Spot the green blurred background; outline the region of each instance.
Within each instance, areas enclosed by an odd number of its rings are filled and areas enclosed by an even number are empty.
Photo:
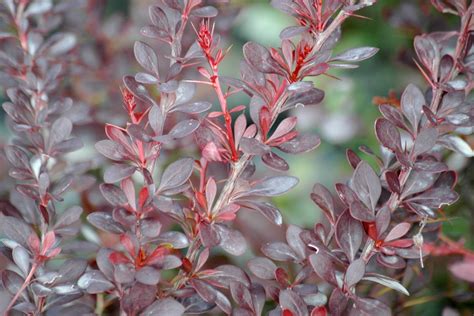
[[[373,164],[372,158],[358,150],[359,145],[367,145],[378,153],[378,147],[373,130],[374,121],[380,115],[372,100],[374,96],[387,96],[392,89],[398,97],[408,83],[414,83],[422,87],[426,85],[412,63],[413,54],[412,43],[414,35],[427,31],[457,28],[457,19],[443,17],[429,8],[428,1],[406,0],[381,0],[378,4],[360,13],[369,19],[353,18],[344,24],[341,41],[336,47],[336,52],[359,46],[374,46],[380,48],[379,53],[370,60],[360,63],[360,68],[351,70],[329,71],[337,79],[321,76],[315,79],[316,86],[324,90],[327,94],[322,104],[314,107],[300,108],[291,114],[299,116],[299,129],[314,132],[321,136],[322,144],[316,151],[304,155],[288,157],[292,174],[300,178],[301,182],[294,191],[279,198],[275,201],[282,211],[286,222],[310,228],[321,214],[308,197],[313,184],[318,182],[332,188],[335,182],[344,181],[352,171],[345,159],[346,148],[351,148]],[[255,41],[267,46],[277,47],[279,43],[279,33],[286,26],[293,24],[293,20],[270,6],[267,0],[231,0],[231,6],[240,10],[231,31],[223,39],[222,46],[233,46],[221,69],[224,74],[235,76],[238,72],[239,62],[242,58],[242,45],[248,41]],[[446,268],[449,260],[435,259],[436,264],[442,264],[444,268],[434,271],[432,265],[427,268],[434,276],[432,284],[416,296],[407,300],[415,307],[403,310],[412,315],[441,315],[444,307],[451,305],[458,306],[458,293],[472,292],[473,287],[450,276]],[[460,180],[464,198],[452,208],[445,210],[449,220],[443,224],[445,234],[455,240],[464,239],[468,248],[474,249],[473,235],[474,225],[472,218],[473,193],[472,188],[474,174],[472,165],[459,157],[450,157],[449,162],[453,168],[462,168]],[[131,21],[137,27],[127,34],[131,49],[133,40],[140,39],[138,28],[146,24],[147,5],[154,1],[105,0],[103,15],[104,20],[118,16]],[[0,134],[5,144],[9,133],[4,123],[4,113],[1,112]],[[248,99],[240,94],[230,99],[234,105],[246,104]],[[463,301],[464,311],[474,307],[469,297],[467,302]],[[136,69],[136,64],[130,59],[130,63],[123,71]],[[110,108],[99,101],[94,106]],[[0,94],[0,99],[4,102],[4,96]],[[99,100],[108,100],[105,96]]]

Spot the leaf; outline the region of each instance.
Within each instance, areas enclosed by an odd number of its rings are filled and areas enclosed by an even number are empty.
[[[239,306],[246,308],[252,309],[253,305],[252,298],[251,294],[247,287],[241,282],[237,281],[231,281],[230,284],[230,291],[232,296]]]
[[[370,273],[370,275],[368,275],[362,278],[362,280],[364,280],[374,282],[383,285],[399,292],[408,296],[410,295],[407,289],[401,284],[396,280],[386,276],[374,273]]]
[[[361,201],[368,207],[374,211],[381,194],[381,188],[380,179],[366,161],[362,161],[357,167],[353,175],[352,180],[352,185],[354,190]]]
[[[180,104],[172,108],[173,109],[169,112],[173,112],[176,111],[185,113],[196,114],[204,112],[208,110],[213,106],[210,102],[200,101],[201,102],[196,102],[190,103]]]
[[[384,118],[378,118],[375,124],[375,130],[377,138],[382,145],[394,152],[395,152],[401,149],[400,134],[396,127],[388,120]]]
[[[175,300],[171,298],[167,298],[158,300],[146,308],[139,316],[180,316],[184,314],[185,310],[184,306]]]
[[[87,272],[79,279],[77,283],[80,288],[86,290],[87,293],[91,294],[95,294],[105,292],[115,287],[111,282],[106,279],[104,275],[100,271],[96,270],[92,270]]]
[[[419,122],[421,118],[422,114],[422,109],[426,102],[423,94],[420,89],[416,86],[412,84],[409,84],[403,93],[401,99],[401,107],[404,114],[412,126],[414,131],[417,131]]]
[[[27,250],[21,246],[18,246],[13,249],[12,253],[12,257],[14,262],[20,269],[23,274],[24,277],[28,276],[30,264],[30,256]]]
[[[261,181],[257,182],[249,191],[245,193],[245,195],[268,196],[277,196],[283,194],[291,189],[297,185],[299,181],[298,178],[290,176],[275,176],[266,178]]]
[[[327,282],[333,285],[337,285],[337,282],[335,274],[335,268],[333,263],[329,255],[324,250],[320,250],[315,254],[310,255],[309,260],[314,270],[318,276]]]
[[[58,56],[68,52],[69,51],[76,45],[77,41],[77,40],[76,36],[72,33],[58,33],[54,35],[56,39],[54,43],[49,47],[49,54],[52,56]]]
[[[263,73],[280,73],[277,67],[275,62],[271,56],[269,52],[265,47],[253,42],[249,42],[244,45],[243,49],[243,53],[245,58],[248,63],[254,67],[259,71]]]
[[[301,26],[291,26],[287,27],[280,32],[280,39],[284,40],[285,39],[289,39],[296,36],[301,34],[307,31],[307,27]]]
[[[374,212],[370,210],[362,203],[360,201],[356,200],[350,204],[350,208],[349,208],[351,216],[356,219],[363,222],[371,222],[375,220]]]
[[[116,234],[120,234],[125,232],[125,230],[122,225],[117,222],[113,219],[111,215],[103,212],[95,212],[87,216],[87,220],[94,226],[100,229]]]
[[[217,296],[217,290],[215,290],[212,286],[201,280],[197,279],[191,279],[189,282],[192,287],[194,288],[201,298],[208,302],[213,302],[216,300]]]
[[[436,128],[423,128],[416,137],[414,145],[412,152],[412,155],[415,157],[419,155],[429,151],[432,150],[435,145],[437,141],[438,136],[438,132]]]
[[[282,309],[291,311],[292,314],[296,316],[308,316],[308,310],[306,305],[302,298],[293,291],[288,289],[284,289],[286,290],[281,291],[279,295],[279,302]],[[282,314],[285,315],[285,313]]]
[[[462,280],[472,283],[474,283],[474,270],[473,272],[474,263],[473,259],[466,256],[463,260],[455,262],[455,263],[449,265],[449,269],[452,274],[456,277]]]
[[[82,207],[74,206],[65,211],[61,214],[59,215],[54,227],[56,228],[68,226],[78,221],[83,211]]]
[[[298,104],[306,106],[307,105],[313,105],[318,104],[323,100],[325,95],[324,91],[321,90],[316,88],[313,88],[308,91],[306,91],[303,93],[296,94],[289,98],[287,102],[283,108],[283,110],[287,110],[292,108],[298,105]]]
[[[182,158],[172,163],[165,169],[161,178],[159,189],[157,190],[161,192],[178,187],[186,183],[192,174],[194,167],[194,160],[191,158]]]
[[[271,280],[275,279],[275,271],[277,267],[270,259],[261,257],[257,257],[249,260],[247,264],[249,269],[253,274],[259,278],[266,280]]]
[[[282,217],[280,212],[276,207],[271,204],[267,202],[256,202],[244,201],[240,201],[239,204],[244,207],[255,210],[259,212],[271,222],[277,225],[282,225]]]
[[[50,146],[59,143],[64,140],[68,138],[72,130],[72,123],[69,119],[65,117],[60,117],[62,118],[59,118],[52,124],[50,132],[50,136],[49,140],[50,142]]]
[[[212,18],[218,15],[218,11],[215,7],[211,6],[203,6],[192,11],[192,15],[202,18]]]
[[[104,177],[104,181],[107,183],[113,183],[118,182],[133,175],[136,169],[137,169],[135,166],[123,164],[113,164],[105,170]]]
[[[254,138],[242,137],[240,141],[240,149],[245,153],[251,155],[263,155],[269,152],[271,148],[267,145],[262,143]]]
[[[360,48],[356,48],[350,49],[344,52],[333,57],[332,60],[336,61],[353,62],[357,62],[368,59],[369,58],[375,55],[379,50],[378,48],[372,47],[358,47]]]
[[[24,222],[17,218],[8,216],[4,216],[0,214],[0,236],[5,237],[10,240],[14,241],[22,246],[26,248],[28,247],[28,241],[30,236],[36,235],[30,226]]]
[[[314,185],[311,195],[311,198],[323,211],[331,223],[335,223],[336,219],[333,199],[332,195],[327,188],[322,185],[318,183]]]
[[[306,153],[315,149],[320,145],[321,141],[319,136],[310,134],[300,134],[292,139],[278,146],[279,149],[285,153],[296,154]]]
[[[297,255],[294,252],[287,244],[280,242],[274,242],[264,245],[261,250],[264,254],[274,260],[281,261],[297,261],[298,259]]]
[[[306,256],[306,245],[302,240],[300,236],[300,235],[303,231],[304,230],[299,227],[294,225],[289,225],[286,232],[286,239],[288,243],[288,244],[292,249],[298,256],[300,258],[305,258]]]
[[[390,308],[382,302],[375,299],[363,298],[358,298],[355,302],[356,307],[360,309],[369,315],[386,316],[391,316],[392,314]]]
[[[385,238],[384,241],[387,242],[394,240],[396,240],[406,235],[410,229],[412,224],[405,222],[397,224],[395,227],[392,228],[392,229]]]
[[[347,269],[344,277],[344,281],[348,289],[357,284],[363,277],[365,273],[366,265],[363,259],[359,258],[360,259],[355,260],[351,263]]]
[[[136,282],[130,289],[121,299],[121,307],[127,315],[133,315],[139,312],[150,305],[155,301],[156,297],[156,286],[152,286],[143,284]]]
[[[289,166],[287,162],[282,158],[276,154],[272,152],[268,152],[262,156],[262,162],[269,167],[277,171],[283,171],[281,172],[287,171],[289,170]]]
[[[134,51],[135,57],[138,62],[142,67],[156,75],[158,74],[158,59],[153,49],[147,44],[140,41],[136,41],[134,45]]]
[[[468,143],[458,136],[454,135],[445,135],[440,139],[442,144],[447,148],[453,151],[455,151],[466,157],[474,157],[474,151]]]
[[[338,244],[347,256],[352,263],[361,245],[363,237],[363,229],[361,223],[351,217],[348,211],[345,211],[339,218],[336,224],[336,239]]]
[[[156,285],[159,283],[160,279],[160,271],[150,266],[145,266],[136,272],[135,276],[136,280],[143,284],[150,285]]]
[[[189,119],[188,120],[184,120],[179,122],[171,129],[167,135],[161,137],[157,137],[156,140],[160,141],[161,139],[165,139],[169,137],[174,138],[182,138],[187,136],[191,134],[195,131],[196,131],[200,124],[199,120]]]
[[[421,172],[414,170],[412,170],[403,188],[401,196],[402,200],[408,196],[425,191],[433,185],[436,179],[436,174],[429,172]]]
[[[100,185],[100,190],[105,199],[112,205],[115,206],[123,206],[129,203],[126,196],[124,192],[118,187],[112,184],[104,183]]]
[[[246,240],[240,232],[236,230],[227,227],[223,225],[215,225],[215,227],[220,236],[220,246],[227,252],[232,255],[236,256],[240,256],[246,252],[247,246]]]
[[[110,140],[102,140],[98,142],[95,145],[96,150],[104,156],[112,160],[119,161],[120,161],[124,160],[127,156],[126,152],[123,146],[120,145]]]

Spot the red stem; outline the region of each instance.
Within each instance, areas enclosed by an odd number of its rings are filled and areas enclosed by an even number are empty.
[[[37,268],[38,267],[36,263],[34,263],[31,268],[31,269],[24,282],[18,291],[10,302],[5,311],[5,312],[4,316],[8,316],[8,313],[14,305],[15,303],[18,299],[21,294],[29,284],[31,281]]]

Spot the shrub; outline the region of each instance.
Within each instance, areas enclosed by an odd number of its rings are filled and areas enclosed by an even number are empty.
[[[285,174],[290,169],[285,154],[301,154],[318,148],[321,138],[296,131],[298,105],[313,106],[323,101],[324,92],[316,87],[312,77],[329,75],[332,68],[351,69],[378,52],[376,47],[356,47],[335,55],[332,51],[341,36],[341,26],[346,19],[360,16],[374,1],[272,0],[272,6],[295,18],[297,25],[282,29],[280,48],[267,48],[251,41],[243,46],[244,58],[235,77],[222,76],[220,65],[230,49],[223,46],[214,24],[219,10],[199,0],[176,1],[164,0],[148,8],[151,24],[140,29],[142,35],[168,48],[156,50],[143,41],[136,41],[132,51],[142,71],[124,77],[121,89],[126,123],[105,123],[106,139],[96,142],[95,150],[109,159],[99,189],[109,206],[89,213],[90,205],[82,200],[78,206],[66,207],[63,201],[66,191],[81,192],[93,188],[95,161],[75,162],[68,154],[81,149],[82,141],[73,135],[73,128],[98,118],[81,103],[72,100],[64,80],[87,75],[87,70],[80,70],[76,35],[63,30],[75,2],[8,0],[0,8],[8,31],[0,33],[2,78],[9,100],[3,104],[13,136],[4,153],[10,164],[9,174],[16,182],[9,199],[0,210],[0,229],[6,266],[2,273],[3,293],[8,297],[4,313],[44,314],[68,314],[175,315],[213,312],[237,315],[391,315],[410,293],[414,270],[423,268],[427,255],[438,250],[440,208],[457,201],[457,174],[445,163],[447,150],[471,157],[474,153],[462,136],[470,134],[473,128],[471,39],[473,6],[461,1],[432,1],[437,10],[459,16],[460,31],[435,32],[414,37],[416,63],[429,88],[423,90],[411,84],[405,88],[398,106],[382,100],[374,129],[381,150],[361,146],[361,151],[373,158],[363,161],[355,151],[347,149],[347,159],[354,172],[346,183],[335,183],[335,194],[321,184],[315,184],[310,197],[325,216],[309,229],[287,224],[285,240],[268,243],[243,266],[220,264],[215,251],[224,251],[231,259],[247,252],[247,239],[233,224],[240,212],[255,211],[277,226],[284,225],[280,210],[267,199],[287,193],[299,183],[298,178]],[[87,222],[103,233],[101,248],[91,242],[91,229],[81,217],[83,207],[88,208]],[[212,109],[212,103],[197,94],[196,86],[207,86],[218,101],[218,110]],[[248,105],[231,106],[230,97],[238,92],[250,96]],[[466,261],[453,268],[453,272],[472,271],[472,256],[466,249]],[[89,260],[81,258],[81,253],[95,253]],[[184,151],[188,156],[166,159]],[[192,144],[197,150],[185,150]]]

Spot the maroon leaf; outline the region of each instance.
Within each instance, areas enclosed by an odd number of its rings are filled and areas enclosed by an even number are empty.
[[[376,135],[380,143],[387,148],[395,152],[401,149],[400,134],[396,127],[388,120],[383,118],[379,118],[375,123],[375,127]]]
[[[320,184],[315,184],[312,191],[311,195],[311,199],[321,208],[331,223],[335,223],[336,219],[335,211],[334,207],[334,203],[332,195],[327,188]]]
[[[337,242],[341,248],[347,256],[352,263],[361,245],[363,237],[363,229],[361,223],[351,217],[348,211],[345,211],[339,218],[336,224],[336,238]]]
[[[359,258],[351,263],[348,268],[346,272],[344,277],[344,281],[346,285],[349,289],[356,284],[364,277],[366,265],[363,259]]]
[[[262,279],[269,280],[275,279],[274,274],[277,267],[271,260],[267,259],[269,258],[256,257],[248,261],[248,266],[250,271],[256,276]]]
[[[357,167],[353,175],[352,182],[352,187],[361,201],[368,207],[372,210],[375,210],[376,205],[381,194],[381,188],[380,179],[370,166],[363,160]]]
[[[143,316],[180,316],[184,314],[185,310],[184,306],[175,300],[171,298],[161,299],[156,301],[145,309],[140,315]]]
[[[172,163],[164,170],[158,190],[162,192],[166,190],[175,188],[184,184],[188,180],[191,175],[193,171],[194,165],[194,160],[191,158],[183,158]]]
[[[419,122],[423,113],[422,110],[423,104],[424,106],[426,102],[424,96],[420,89],[414,85],[409,84],[403,93],[401,99],[401,104],[402,110],[405,115],[412,126],[414,131],[417,131]]]
[[[266,256],[278,261],[293,261],[293,260],[297,261],[298,259],[297,255],[294,252],[287,244],[280,242],[275,242],[273,243],[267,244],[263,246],[261,250]]]

